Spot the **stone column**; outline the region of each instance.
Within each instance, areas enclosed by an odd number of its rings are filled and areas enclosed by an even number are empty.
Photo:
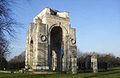
[[[72,58],[72,73],[75,74],[77,73],[77,58],[73,57]]]
[[[70,47],[71,55],[71,64],[72,62],[71,70],[73,74],[76,74],[77,72],[77,54],[76,50],[77,52],[77,47],[76,46],[72,46]]]
[[[97,58],[97,56],[94,52],[91,57],[91,66],[93,70],[93,73],[97,73],[98,71]]]

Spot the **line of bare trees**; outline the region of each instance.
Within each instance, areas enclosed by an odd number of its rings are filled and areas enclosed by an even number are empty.
[[[111,68],[116,67],[120,67],[120,57],[117,57],[111,54],[101,54],[95,53],[97,54],[98,66],[99,71],[104,71],[111,70]],[[92,71],[91,64],[91,53],[86,52],[88,53],[78,52],[77,55],[77,61],[78,71],[83,72],[89,71],[88,72]],[[25,67],[25,52],[26,51],[22,52],[23,53],[19,55],[14,57],[14,58],[7,62],[8,64],[6,68],[10,70],[18,70]]]
[[[20,54],[21,55],[16,56],[9,61],[8,60],[8,64],[6,68],[8,70],[19,70],[25,67],[25,51]]]
[[[120,67],[120,57],[117,57],[112,54],[103,54],[95,53],[97,54],[98,66],[99,71],[104,71],[111,70],[111,68],[116,67]],[[78,56],[77,61],[78,69],[80,72],[83,71],[92,71],[91,64],[91,53],[85,53],[78,51]]]

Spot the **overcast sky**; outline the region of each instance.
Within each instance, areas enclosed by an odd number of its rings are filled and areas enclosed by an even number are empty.
[[[16,55],[19,55],[22,51],[26,50],[25,49],[26,33],[28,29],[28,27],[35,15],[36,15],[42,10],[46,7],[54,8],[55,9],[61,11],[68,11],[70,14],[71,26],[77,29],[77,46],[80,51],[85,52],[92,52],[94,51],[100,53],[111,53],[115,55],[120,56],[120,0],[30,0],[30,1],[28,0],[28,2],[24,0],[18,0],[16,5],[13,10],[15,19],[24,25],[24,28],[18,32],[16,36],[17,36],[15,40],[11,43],[12,49],[11,48],[12,53],[10,57],[12,57]]]

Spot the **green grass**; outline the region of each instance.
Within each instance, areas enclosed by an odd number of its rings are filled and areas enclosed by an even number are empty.
[[[57,74],[12,74],[14,73],[8,74],[4,73],[0,73],[0,78],[120,78],[120,68],[113,68],[115,69],[110,71],[104,72],[100,72],[96,74],[90,73],[79,73],[74,75],[72,74],[59,74],[61,73]]]

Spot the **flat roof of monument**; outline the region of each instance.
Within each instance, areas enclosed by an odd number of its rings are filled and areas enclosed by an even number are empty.
[[[50,14],[53,12],[55,12],[59,17],[68,18],[69,18],[69,12],[67,11],[59,11],[52,8],[49,8],[47,7],[43,9],[36,15],[35,15],[34,19],[38,18],[39,16],[41,18],[43,15],[47,13]]]
[[[43,9],[34,16],[36,16],[42,12],[43,11],[47,9],[50,9],[54,11],[61,12],[65,12],[69,14],[69,12],[67,11],[60,11],[52,8],[46,7]]]

